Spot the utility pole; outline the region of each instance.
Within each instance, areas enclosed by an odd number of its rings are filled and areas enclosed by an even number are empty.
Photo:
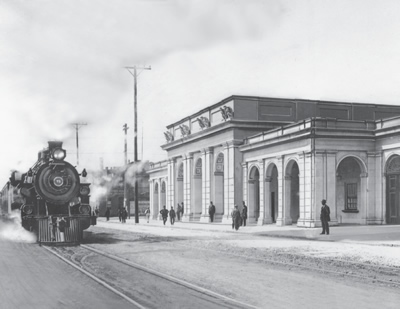
[[[75,126],[76,134],[76,140],[77,156],[77,166],[79,166],[79,138],[78,136],[79,128],[85,125],[87,125],[87,123],[74,123],[71,125]]]
[[[127,131],[129,128],[126,123],[123,126],[123,131],[125,132],[124,149],[124,164],[126,169],[124,175],[124,201],[125,205],[123,206],[127,206],[128,216],[129,220],[130,218],[130,202],[128,199],[127,181],[126,176],[127,178],[126,172],[128,167],[127,166],[128,161],[127,158]]]
[[[136,165],[138,160],[137,153],[138,155],[137,144],[137,75],[138,77],[137,72],[139,70],[151,70],[151,66],[135,66],[131,67],[125,67],[128,71],[134,78],[134,165]],[[135,176],[135,223],[139,223],[139,219],[138,192],[138,183],[136,175]]]

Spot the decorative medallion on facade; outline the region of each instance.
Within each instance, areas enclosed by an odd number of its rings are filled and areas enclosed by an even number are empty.
[[[165,137],[167,142],[170,142],[174,141],[174,137],[172,133],[168,131],[167,131],[165,132],[164,133]]]
[[[197,120],[199,123],[199,125],[201,128],[202,129],[210,127],[210,122],[208,118],[202,116],[202,117],[197,118]]]
[[[180,125],[179,127],[181,131],[182,136],[186,136],[190,135],[190,130],[188,126],[183,124],[184,125]]]
[[[233,116],[233,112],[232,108],[227,106],[222,106],[224,107],[220,107],[220,110],[224,121],[226,121],[232,118]]]
[[[220,153],[217,158],[216,162],[216,166],[215,171],[217,173],[223,173],[224,171],[224,155],[221,153]]]
[[[183,164],[180,164],[178,170],[177,176],[177,180],[183,180]]]
[[[400,174],[400,156],[396,156],[389,160],[387,169],[387,173],[396,174]]]

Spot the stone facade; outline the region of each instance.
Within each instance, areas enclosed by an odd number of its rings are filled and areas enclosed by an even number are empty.
[[[248,207],[249,223],[285,225],[294,224],[303,227],[321,226],[319,220],[321,200],[326,199],[331,211],[331,224],[400,224],[400,116],[400,107],[384,105],[232,96],[197,113],[168,126],[165,135],[168,142],[161,147],[167,152],[168,160],[150,165],[150,204],[155,218],[164,204],[169,208],[184,203],[184,213],[183,220],[208,222],[208,206],[212,200],[216,207],[216,221],[231,223],[230,213],[236,203],[240,208],[244,201]]]

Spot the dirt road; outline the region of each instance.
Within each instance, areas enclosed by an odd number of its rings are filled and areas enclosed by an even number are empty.
[[[271,254],[270,248],[256,248],[236,245],[241,241],[261,241],[257,236],[220,233],[214,233],[211,238],[208,232],[192,231],[187,235],[181,231],[172,231],[174,228],[152,228],[152,234],[144,233],[140,228],[135,232],[127,232],[125,227],[120,230],[107,228],[93,227],[86,235],[86,239],[92,246],[115,254],[122,257],[203,287],[253,305],[260,308],[354,308],[355,304],[363,308],[397,308],[400,301],[400,294],[398,288],[380,284],[370,280],[357,279],[349,277],[333,276],[320,271],[311,271],[291,266],[284,266],[251,259],[252,256],[259,256],[265,254]],[[180,233],[180,236],[171,236],[171,234]],[[262,241],[269,241],[263,236]],[[285,253],[290,253],[288,247]]]

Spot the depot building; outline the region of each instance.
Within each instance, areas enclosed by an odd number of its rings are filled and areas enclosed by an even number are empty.
[[[151,164],[149,169],[150,195],[150,206],[153,219],[157,219],[160,210],[164,205],[169,209],[183,203],[184,207],[183,221],[194,221],[209,222],[208,207],[212,200],[216,208],[215,221],[231,223],[231,213],[235,205],[242,207],[243,201],[248,207],[248,222],[259,225],[274,224],[279,226],[295,224],[301,227],[311,227],[320,226],[320,214],[321,200],[326,199],[331,211],[331,224],[400,224],[400,107],[387,105],[241,96],[231,96],[196,113],[167,126],[166,143],[160,147],[166,151],[167,160]]]

